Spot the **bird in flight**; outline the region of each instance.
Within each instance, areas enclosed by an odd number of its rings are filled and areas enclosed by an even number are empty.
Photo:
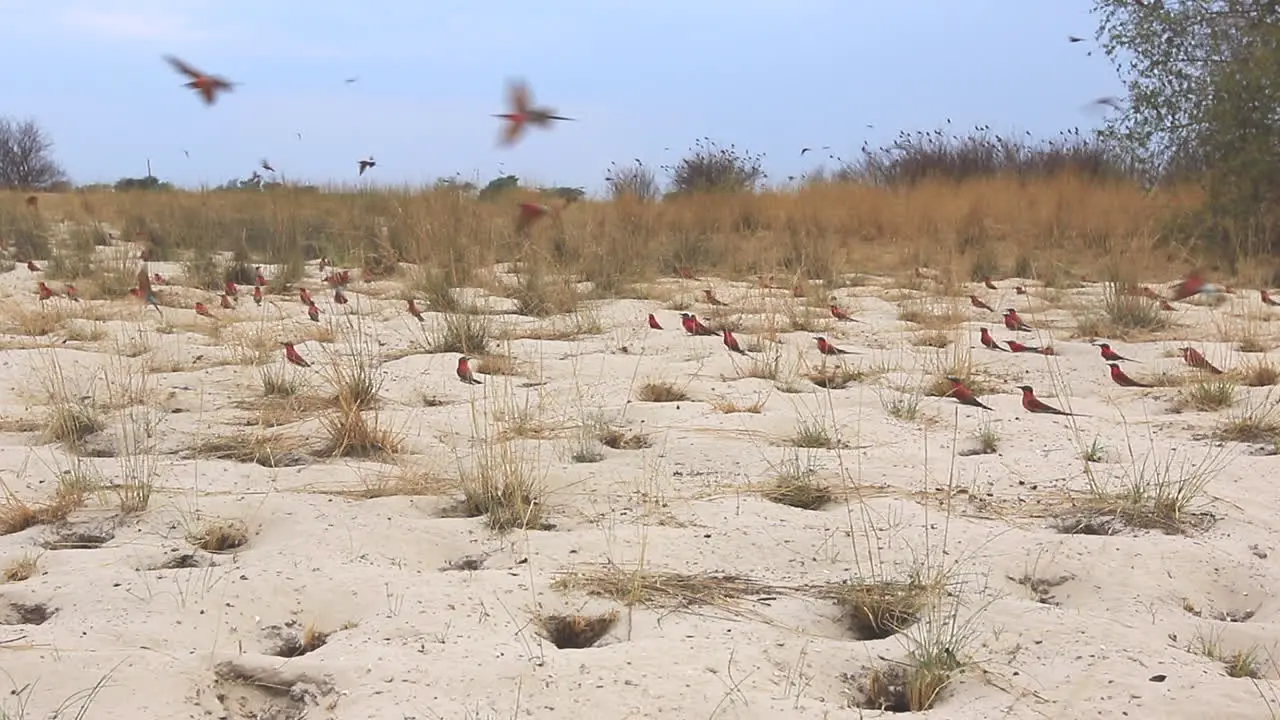
[[[1081,42],[1085,39],[1083,38],[1072,35],[1068,35],[1068,43],[1074,43]]]
[[[349,77],[344,80],[344,84],[351,84],[355,83],[358,79],[358,77]]]
[[[261,168],[269,172],[274,173],[276,172],[275,168],[274,168],[265,157],[260,162]]]
[[[1097,105],[1105,105],[1117,110],[1121,110],[1120,100],[1113,96],[1107,96],[1094,100],[1092,104]]]
[[[526,124],[544,128],[548,127],[553,120],[571,121],[575,119],[555,114],[554,108],[533,106],[528,86],[522,81],[510,81],[508,89],[510,112],[492,115],[508,121],[501,138],[501,145],[511,145],[520,137]]]
[[[201,94],[206,105],[211,105],[215,103],[218,91],[231,91],[236,84],[219,76],[209,75],[202,72],[174,56],[167,55],[163,58],[179,72],[191,78],[191,80],[183,86],[196,90]]]
[[[362,176],[365,171],[376,166],[375,160],[371,156],[367,159],[359,160],[357,164],[359,169],[358,174]]]

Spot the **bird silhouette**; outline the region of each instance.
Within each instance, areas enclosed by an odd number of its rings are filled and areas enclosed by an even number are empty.
[[[375,167],[376,163],[371,155],[369,158],[357,161],[358,169],[358,175],[363,175],[366,170]]]
[[[221,77],[207,74],[197,69],[178,58],[167,54],[164,59],[178,71],[193,79],[183,85],[200,93],[206,105],[211,105],[215,103],[218,92],[231,91],[236,84]]]
[[[263,158],[260,162],[260,167],[268,172],[275,173],[276,171],[274,168],[266,158]]]

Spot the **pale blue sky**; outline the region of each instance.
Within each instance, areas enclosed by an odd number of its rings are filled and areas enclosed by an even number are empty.
[[[350,3],[244,0],[0,0],[0,114],[35,118],[53,135],[59,160],[79,184],[144,175],[149,157],[156,176],[189,186],[247,176],[264,156],[293,180],[356,183],[355,162],[371,153],[379,165],[365,177],[381,183],[421,183],[456,173],[486,181],[503,171],[537,182],[599,188],[610,160],[669,164],[701,136],[763,153],[772,182],[817,166],[813,153],[800,159],[800,147],[830,145],[835,154],[853,158],[864,140],[888,143],[898,130],[933,129],[950,118],[957,129],[984,122],[996,128],[1052,135],[1064,127],[1096,127],[1104,115],[1086,104],[1101,96],[1122,94],[1118,78],[1100,51],[1087,58],[1095,27],[1090,0],[900,0],[725,0],[558,0],[467,3],[378,0]],[[515,75],[529,80],[535,100],[579,121],[529,133],[513,150],[496,146],[500,122],[489,114],[505,111],[505,80]],[[160,57],[168,53],[242,84],[207,108]],[[1067,34],[1089,38],[1069,45]]]

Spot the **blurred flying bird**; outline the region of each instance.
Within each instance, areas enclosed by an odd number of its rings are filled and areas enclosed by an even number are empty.
[[[272,173],[276,172],[275,168],[274,168],[265,157],[260,162],[260,166],[265,170]]]
[[[358,169],[358,175],[362,176],[365,171],[376,166],[376,162],[371,155],[369,158],[357,161]]]
[[[553,120],[572,121],[573,118],[557,115],[552,108],[533,106],[531,98],[531,94],[527,86],[522,80],[509,81],[508,90],[510,112],[492,115],[508,121],[500,140],[500,145],[510,145],[518,140],[527,124],[535,127],[548,128]]]
[[[184,84],[184,87],[192,88],[200,93],[206,105],[211,105],[215,103],[218,92],[232,90],[235,84],[219,76],[208,75],[198,70],[181,60],[171,55],[167,55],[163,58],[179,72],[191,78],[189,82]]]
[[[550,209],[547,205],[529,202],[521,202],[515,225],[515,230],[518,235],[522,235],[528,232],[531,227],[536,221],[549,213]]]

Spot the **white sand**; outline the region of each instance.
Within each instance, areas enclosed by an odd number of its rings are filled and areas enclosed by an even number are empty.
[[[897,303],[916,294],[873,284],[839,290],[840,304],[868,324],[830,323],[825,336],[851,351],[844,364],[891,371],[831,392],[806,382],[736,379],[745,362],[711,338],[685,336],[676,313],[656,299],[588,302],[576,320],[494,316],[495,325],[552,327],[599,320],[605,332],[569,341],[514,340],[496,345],[519,360],[522,377],[486,376],[474,389],[455,379],[455,354],[415,354],[382,364],[382,420],[405,432],[406,464],[456,477],[479,441],[522,418],[554,426],[551,439],[513,441],[519,455],[546,476],[551,530],[494,535],[481,518],[438,517],[458,495],[350,499],[316,490],[358,489],[392,467],[369,461],[323,460],[278,470],[228,461],[184,459],[179,452],[212,437],[245,432],[250,413],[232,404],[261,396],[258,367],[209,364],[234,352],[233,338],[260,333],[287,340],[311,326],[295,296],[275,297],[264,313],[244,295],[230,314],[208,293],[160,288],[178,306],[202,297],[225,326],[218,340],[190,329],[212,324],[186,309],[165,308],[166,334],[155,311],[129,302],[93,303],[106,316],[106,339],[60,342],[72,320],[43,348],[0,351],[0,416],[43,418],[41,380],[55,357],[72,392],[105,397],[108,377],[129,377],[153,408],[156,492],[146,512],[120,518],[115,493],[103,492],[71,517],[71,526],[112,535],[100,549],[39,550],[60,528],[40,526],[0,538],[0,564],[40,551],[38,575],[0,588],[0,666],[20,693],[0,698],[0,716],[43,718],[108,676],[86,717],[166,718],[447,718],[849,718],[878,716],[849,706],[849,675],[906,653],[945,613],[886,640],[856,641],[832,603],[782,591],[771,602],[742,604],[759,617],[734,619],[707,607],[683,613],[635,606],[596,648],[559,650],[536,632],[531,613],[604,612],[617,603],[551,589],[557,572],[600,562],[682,572],[727,571],[785,587],[855,578],[856,566],[898,579],[925,553],[951,570],[958,586],[959,618],[974,638],[957,648],[966,663],[929,718],[1262,718],[1278,695],[1269,680],[1231,679],[1221,663],[1189,649],[1203,635],[1230,652],[1260,648],[1264,673],[1276,632],[1277,458],[1206,438],[1227,415],[1271,400],[1267,388],[1242,388],[1235,411],[1169,413],[1175,388],[1125,389],[1111,384],[1096,348],[1071,333],[1070,303],[1098,302],[1100,288],[1015,297],[1008,279],[998,293],[975,287],[952,301],[969,319],[954,335],[997,386],[990,413],[936,397],[920,398],[921,421],[893,420],[885,406],[945,368],[955,351],[913,346]],[[1080,456],[1096,439],[1106,451],[1094,474],[1112,485],[1143,467],[1214,464],[1203,508],[1220,518],[1211,529],[1183,536],[1136,529],[1117,536],[1060,535],[1043,514],[1086,486]],[[349,287],[350,306],[338,309],[312,269],[307,280],[338,340],[298,345],[316,367],[289,371],[326,393],[324,366],[361,334],[383,354],[414,346],[424,334],[385,282]],[[1219,308],[1177,304],[1176,331],[1224,369],[1246,361],[1221,334],[1243,323],[1276,337],[1256,293],[1240,292]],[[797,456],[830,482],[889,486],[868,500],[808,511],[771,503],[743,489]],[[73,456],[30,433],[0,437],[0,479],[26,502],[46,501]],[[185,531],[206,518],[242,519],[251,529],[250,543],[233,554],[194,553],[211,567],[149,570],[191,547]],[[995,353],[977,346],[977,325],[1010,339],[997,317],[968,307],[969,291],[1041,328],[1030,342],[1053,342],[1057,357]],[[603,462],[572,463],[585,424],[600,418],[652,438],[647,450],[603,450]],[[269,627],[288,623],[334,632],[320,649],[292,660],[273,657]],[[1113,343],[1139,378],[1163,369],[1191,374],[1165,342]],[[790,295],[716,280],[719,298],[784,320]],[[782,446],[801,419],[836,424],[848,450],[798,450]],[[809,332],[786,332],[779,347],[785,377],[821,364]],[[636,387],[652,379],[686,385],[691,401],[665,404],[633,402]],[[35,310],[34,276],[21,267],[0,279],[8,304]],[[1086,415],[1075,420],[1024,413],[1014,386],[1027,383],[1046,401]],[[996,454],[958,456],[988,420],[1001,439]],[[12,604],[45,604],[56,613],[41,625],[13,625]],[[1009,577],[1065,578],[1047,604]],[[721,414],[707,402],[722,397],[743,402],[767,397],[762,413]],[[477,552],[489,555],[480,571],[441,571],[446,563]],[[254,672],[293,691],[275,695],[233,680]],[[699,301],[706,282],[668,282],[660,290]],[[86,459],[110,482],[130,459]],[[957,487],[949,518],[941,501],[908,493]],[[115,411],[101,442],[109,445],[135,410]],[[316,419],[280,430],[324,440]],[[1214,613],[1257,610],[1248,622],[1217,622]],[[651,310],[667,326],[661,333],[644,327]],[[150,348],[135,358],[116,356],[121,347]],[[178,268],[153,263],[152,269],[178,278]],[[736,333],[745,344],[757,340],[750,326]],[[424,395],[448,403],[424,408]],[[269,364],[284,367],[278,347]]]

